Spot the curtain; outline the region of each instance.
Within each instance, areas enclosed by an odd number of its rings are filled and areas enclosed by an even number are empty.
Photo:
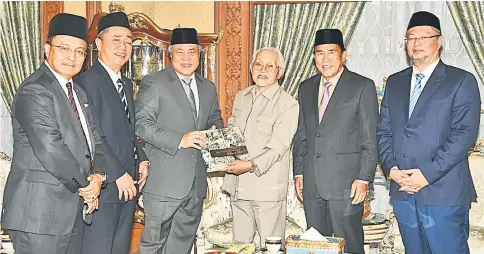
[[[317,30],[325,28],[339,28],[342,32],[346,47],[348,46],[354,31],[364,8],[365,2],[341,2],[339,3],[286,4],[268,5],[255,5],[254,10],[254,52],[258,49],[265,47],[273,47],[279,49],[285,58],[286,62],[286,67],[284,76],[279,83],[288,93],[296,97],[299,83],[308,78],[315,73],[315,68],[313,62],[313,55],[314,37]]]
[[[448,7],[460,36],[466,49],[467,53],[473,64],[481,82],[484,83],[484,2],[458,1],[447,2]]]
[[[11,112],[11,104],[16,91],[21,82],[40,66],[40,2],[21,1],[17,2],[3,1],[0,4],[0,62],[1,84],[1,94],[9,111]]]

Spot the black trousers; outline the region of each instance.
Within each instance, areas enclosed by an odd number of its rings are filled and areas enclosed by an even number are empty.
[[[363,203],[355,205],[351,204],[351,199],[341,200],[324,200],[317,192],[313,197],[304,196],[304,209],[307,222],[307,228],[313,227],[319,231],[324,236],[333,236],[345,238],[345,253],[364,253],[364,234],[362,225],[363,207]]]
[[[136,204],[136,200],[134,199],[125,203],[101,203],[98,210],[93,213],[92,224],[88,225],[84,224],[84,232],[82,254],[128,254],[130,246]]]

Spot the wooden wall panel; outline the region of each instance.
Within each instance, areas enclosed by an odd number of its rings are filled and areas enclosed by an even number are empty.
[[[64,2],[62,1],[41,1],[40,3],[40,7],[41,35],[41,60],[43,63],[44,57],[44,48],[43,46],[47,40],[48,34],[49,23],[52,18],[56,15],[63,12],[64,6]]]
[[[86,1],[86,18],[88,22],[88,25],[89,27],[95,14],[99,13],[102,9],[102,5],[101,1]]]
[[[216,3],[215,11],[216,19],[215,24],[220,26],[224,31],[224,35],[218,47],[217,76],[217,83],[221,110],[223,119],[227,121],[231,114],[232,106],[236,93],[241,89],[249,86],[251,81],[249,69],[250,59],[250,47],[252,23],[251,14],[251,3],[244,1],[222,1]]]

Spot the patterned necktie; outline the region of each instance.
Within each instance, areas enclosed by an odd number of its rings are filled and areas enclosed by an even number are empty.
[[[323,97],[319,106],[319,122],[321,122],[323,116],[328,105],[330,98],[330,90],[329,90],[332,85],[330,82],[325,82],[324,84],[324,88],[325,88]]]
[[[123,87],[123,83],[121,79],[119,78],[116,83],[117,87],[117,91],[119,96],[120,96],[122,104],[123,102],[124,110],[125,112],[129,123],[130,121],[130,116],[127,101],[126,95]]]
[[[196,107],[195,98],[194,94],[190,86],[192,79],[190,78],[185,78],[181,80],[184,85],[184,89],[188,98],[190,104],[191,110],[192,108],[192,113],[195,119],[197,119],[198,115]]]
[[[85,136],[84,130],[81,123],[79,113],[75,101],[72,89],[73,89],[71,81],[66,84],[66,86],[68,94],[68,99],[70,103],[75,115],[78,120],[80,125],[81,125],[81,129],[88,149],[90,149],[88,144],[86,134]],[[89,169],[91,170],[93,167],[92,159],[90,159],[89,164]]]
[[[123,83],[121,79],[122,78],[119,78],[116,83],[117,87],[117,91],[122,103],[123,103],[124,109],[128,122],[131,123],[130,118],[129,109],[128,107],[126,95],[124,89]],[[133,153],[134,158],[136,161],[137,157],[137,151],[136,144],[134,144]],[[137,142],[137,140],[134,140],[134,142]]]
[[[421,73],[417,73],[416,76],[416,81],[415,86],[412,92],[411,93],[409,103],[409,113],[408,117],[410,118],[417,102],[420,95],[422,91],[422,81],[425,76],[425,75]]]

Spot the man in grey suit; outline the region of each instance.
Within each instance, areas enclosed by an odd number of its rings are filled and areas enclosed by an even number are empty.
[[[223,128],[223,123],[220,112],[216,88],[212,82],[195,73],[199,63],[201,49],[199,45],[197,31],[192,28],[178,28],[173,30],[169,51],[172,63],[167,69],[147,75],[142,80],[135,104],[136,114],[136,134],[146,142],[146,152],[151,164],[150,174],[146,182],[143,192],[145,215],[145,227],[141,238],[140,249],[140,254],[155,253],[189,253],[193,245],[195,234],[201,218],[203,200],[206,194],[206,169],[199,150],[201,146],[205,144],[205,136],[198,130],[204,130],[212,127]]]
[[[313,227],[326,236],[334,235],[345,238],[345,253],[364,253],[364,238],[362,226],[363,202],[365,198],[369,182],[373,181],[377,160],[376,125],[378,118],[378,106],[375,86],[373,81],[348,70],[343,64],[347,55],[344,47],[342,33],[336,29],[323,29],[316,32],[314,51],[315,64],[320,73],[302,82],[299,88],[298,100],[300,105],[298,129],[294,139],[294,171],[297,195],[304,200],[304,207],[308,228]]]
[[[80,253],[82,245],[83,198],[89,205],[87,213],[98,207],[97,197],[105,177],[106,164],[103,153],[103,139],[99,135],[93,123],[86,94],[71,78],[80,71],[86,55],[87,43],[87,22],[85,18],[69,14],[59,14],[52,19],[49,29],[49,38],[45,46],[47,61],[21,84],[14,99],[12,110],[12,120],[14,140],[14,153],[12,165],[5,188],[2,226],[8,230],[17,254],[24,254]]]

